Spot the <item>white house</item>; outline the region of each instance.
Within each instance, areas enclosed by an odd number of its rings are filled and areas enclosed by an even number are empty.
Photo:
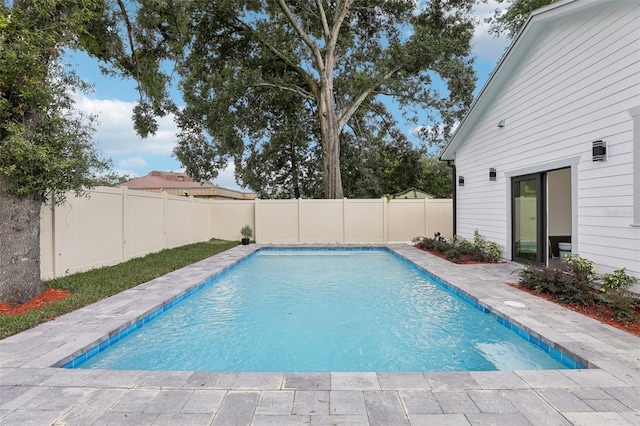
[[[548,263],[551,256],[558,256],[558,242],[571,243],[562,247],[598,263],[601,274],[624,266],[631,275],[640,276],[640,0],[565,0],[534,11],[510,46],[442,153],[440,158],[456,165],[456,233],[470,239],[476,232],[504,246],[504,257],[515,261]]]

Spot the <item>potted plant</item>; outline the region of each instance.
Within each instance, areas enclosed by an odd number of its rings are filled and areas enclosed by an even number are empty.
[[[251,226],[247,225],[245,225],[245,226],[241,228],[241,235],[243,236],[242,240],[242,244],[244,245],[248,245],[253,232]]]

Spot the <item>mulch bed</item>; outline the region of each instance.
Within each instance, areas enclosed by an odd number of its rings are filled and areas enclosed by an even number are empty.
[[[41,294],[22,304],[12,306],[7,302],[0,304],[0,314],[7,316],[16,316],[21,315],[28,311],[37,310],[53,302],[66,298],[70,293],[64,290],[48,288]]]
[[[592,318],[622,330],[640,337],[640,308],[636,308],[636,315],[637,321],[634,323],[630,323],[626,324],[611,318],[611,311],[607,306],[601,305],[584,306],[580,305],[572,305],[560,302],[552,295],[544,293],[539,293],[521,286],[516,283],[509,283],[510,286],[538,297],[540,297],[571,310]]]

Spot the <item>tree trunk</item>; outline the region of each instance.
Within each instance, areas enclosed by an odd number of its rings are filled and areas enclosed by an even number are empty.
[[[340,166],[340,140],[339,142],[340,131],[334,103],[332,83],[324,83],[321,88],[320,99],[318,103],[318,110],[321,132],[323,163],[324,193],[324,198],[329,199],[343,199],[343,193]]]
[[[42,293],[46,289],[40,278],[40,211],[42,202],[38,199],[33,197],[20,197],[4,192],[2,180],[0,178],[0,303],[8,302],[13,305],[25,302]]]

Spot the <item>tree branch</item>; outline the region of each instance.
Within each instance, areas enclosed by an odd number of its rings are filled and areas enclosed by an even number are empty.
[[[376,90],[375,90],[371,93],[374,94],[379,94],[387,96],[405,99],[412,101],[417,103],[424,102],[424,101],[413,96],[411,96],[400,94],[393,92],[388,92]]]
[[[322,0],[316,0],[316,3],[321,21],[325,38],[325,42],[329,42],[331,34],[328,24],[328,23],[326,15],[324,8],[322,4]]]
[[[373,93],[377,87],[378,87],[403,67],[401,66],[396,66],[390,70],[382,76],[374,81],[366,90],[361,93],[349,107],[345,111],[340,114],[339,120],[338,124],[340,131],[352,116],[357,110],[367,97]]]
[[[308,92],[297,86],[291,87],[283,86],[271,83],[265,83],[258,83],[251,86],[256,87],[269,87],[276,88],[281,90],[288,91],[298,94],[304,98],[312,100],[316,100],[315,96],[311,93]]]
[[[284,0],[278,0],[281,9],[291,24],[304,42],[309,48],[314,56],[317,62],[319,70],[321,74],[325,67],[324,61],[321,54],[320,50],[316,44],[312,41],[299,24],[295,18],[286,4]]]
[[[117,0],[118,5],[121,11],[127,30],[127,36],[131,51],[131,55],[135,69],[136,74],[135,78],[139,86],[139,87],[143,87],[141,85],[140,66],[137,57],[134,43],[132,35],[133,33],[133,28],[124,4],[123,4],[122,0]],[[142,93],[140,93],[140,94],[142,98]]]
[[[341,26],[344,20],[351,5],[352,0],[344,0],[343,4],[331,30],[331,37],[328,42],[326,48],[326,57],[329,58],[334,57],[338,38]]]
[[[270,43],[262,38],[257,31],[255,31],[252,27],[241,20],[236,18],[236,21],[244,28],[248,30],[255,35],[258,41],[268,49],[284,63],[298,73],[302,77],[312,90],[314,96],[319,95],[319,89],[317,84],[311,75],[310,75],[302,68],[296,64],[283,53]]]

